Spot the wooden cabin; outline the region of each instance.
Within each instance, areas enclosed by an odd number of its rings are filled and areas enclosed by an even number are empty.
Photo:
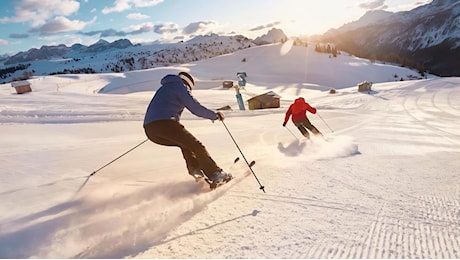
[[[14,87],[17,93],[17,94],[21,94],[25,93],[30,92],[32,91],[31,87],[31,83],[25,80],[21,80],[23,81],[15,81],[11,82],[11,86]]]
[[[250,110],[262,109],[271,108],[279,108],[280,106],[280,96],[274,92],[273,91],[269,91],[269,92],[253,97],[247,101]]]

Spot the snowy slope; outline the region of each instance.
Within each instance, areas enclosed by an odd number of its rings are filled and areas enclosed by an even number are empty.
[[[9,84],[0,86],[0,141],[0,182],[0,258],[343,258],[460,258],[460,187],[459,183],[460,127],[460,78],[431,78],[421,80],[393,81],[392,75],[405,76],[411,72],[404,69],[344,56],[335,59],[308,51],[303,47],[273,45],[254,48],[200,62],[120,74],[41,76],[32,80],[33,93],[17,95]],[[147,142],[96,173],[77,194],[88,175],[145,140],[142,125],[143,114],[162,75],[188,69],[196,77],[197,89],[192,93],[204,105],[214,109],[229,104],[234,110],[225,111],[225,122],[247,159],[258,161],[253,169],[266,191],[262,192],[253,176],[243,176],[247,168],[244,164],[233,165],[233,159],[241,155],[221,123],[200,119],[185,110],[182,123],[200,139],[220,166],[238,176],[234,181],[214,191],[188,177],[179,149],[163,147]],[[281,108],[255,111],[239,111],[233,91],[221,88],[222,80],[234,80],[237,71],[247,71],[249,84],[242,92],[245,100],[256,94],[272,90],[281,96]],[[325,135],[329,142],[318,139],[304,140],[291,122],[283,129],[282,124],[287,107],[297,96],[302,96],[320,112],[308,117]],[[374,81],[371,94],[357,92],[356,82]],[[330,87],[337,87],[337,94],[328,94]],[[106,94],[98,93],[103,87]]]

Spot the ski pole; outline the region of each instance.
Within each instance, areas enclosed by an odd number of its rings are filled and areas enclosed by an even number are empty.
[[[149,140],[147,139],[143,141],[130,149],[124,153],[114,159],[108,163],[98,169],[94,171],[89,175],[87,176],[85,181],[84,182],[77,191],[75,195],[77,195],[80,191],[86,184],[89,180],[90,177],[94,175],[101,170],[107,166],[111,164],[125,155],[138,147],[147,141]]]
[[[329,126],[326,122],[321,116],[319,113],[319,112],[316,113],[324,123],[329,129],[332,133],[334,132]]]
[[[291,134],[292,135],[298,140],[301,140],[287,127],[285,127]]]
[[[258,188],[260,189],[265,193],[264,187],[260,182],[252,168],[251,165],[246,158],[232,135],[223,120],[221,120],[222,123],[226,129],[231,138],[242,156],[249,168],[251,172],[255,178],[258,183],[260,187]]]

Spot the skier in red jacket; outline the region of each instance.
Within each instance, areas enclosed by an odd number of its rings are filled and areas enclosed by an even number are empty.
[[[311,131],[314,135],[318,136],[322,136],[322,133],[313,125],[311,123],[307,117],[306,112],[308,111],[313,114],[316,114],[316,108],[313,107],[306,103],[304,98],[300,97],[295,100],[293,104],[292,103],[286,113],[283,125],[284,128],[292,114],[292,121],[294,124],[306,138],[310,138],[310,135],[307,129]]]

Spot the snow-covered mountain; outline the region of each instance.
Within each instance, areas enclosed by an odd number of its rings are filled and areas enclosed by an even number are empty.
[[[379,11],[369,12],[357,21],[346,25],[336,30],[330,30],[320,38],[324,41],[334,42],[340,49],[359,56],[394,62],[424,70],[428,70],[442,76],[460,75],[460,68],[457,63],[460,58],[460,0],[435,0],[430,3],[409,11],[393,13]]]
[[[118,72],[152,68],[160,66],[166,66],[196,61],[210,58],[224,54],[232,53],[239,50],[256,46],[252,40],[240,35],[232,36],[220,36],[216,34],[198,36],[186,42],[170,43],[171,44],[133,45],[128,39],[121,39],[110,43],[102,39],[92,45],[88,46],[77,44],[68,47],[64,45],[52,46],[43,46],[39,49],[34,48],[24,52],[20,52],[11,57],[0,60],[1,69],[0,76],[2,82],[8,82],[28,71],[37,76],[58,74],[77,73],[95,73]]]
[[[10,57],[6,56],[0,56],[0,82],[6,83],[27,73],[38,76],[60,74],[96,73],[119,72],[128,71],[180,64],[206,59],[259,45],[278,43],[289,39],[282,30],[273,28],[266,34],[253,40],[241,35],[229,36],[220,36],[216,34],[202,35],[197,36],[185,42],[171,43],[157,43],[148,45],[132,44],[128,39],[121,39],[110,43],[102,39],[88,47],[81,44],[75,44],[69,47],[62,44],[55,46],[43,46],[39,49],[33,48]]]
[[[380,10],[368,12],[358,20],[329,31],[323,35],[307,40],[332,43],[340,50],[362,58],[385,61],[411,68],[415,68],[422,72],[427,72],[443,76],[460,76],[460,68],[457,63],[460,58],[460,1],[452,0],[435,0],[429,4],[404,12],[393,13]],[[186,42],[170,43],[155,43],[148,45],[133,45],[128,39],[121,39],[111,43],[101,40],[90,46],[76,44],[69,47],[64,45],[52,46],[43,46],[39,49],[32,49],[17,54],[11,57],[0,56],[0,83],[6,83],[27,73],[37,76],[73,73],[96,73],[119,72],[174,65],[206,59],[259,45],[283,42],[289,39],[281,29],[273,28],[265,34],[253,40],[241,35],[231,36],[221,36],[214,34],[198,36]]]
[[[268,31],[268,33],[258,37],[254,40],[254,43],[261,45],[286,41],[288,38],[285,34],[281,29],[273,28],[272,29]]]
[[[345,32],[354,30],[359,28],[376,24],[376,23],[389,17],[395,13],[387,11],[381,10],[372,10],[367,12],[359,19],[359,20],[348,23],[342,26],[338,29],[332,29],[327,33],[343,33]]]
[[[8,65],[20,63],[30,62],[38,60],[50,60],[54,58],[59,58],[63,56],[74,57],[78,56],[82,53],[90,53],[103,52],[109,50],[123,49],[128,48],[134,46],[129,40],[125,39],[121,39],[110,43],[102,39],[97,42],[89,46],[85,46],[80,44],[75,44],[70,47],[68,47],[63,44],[56,46],[43,46],[39,49],[35,48],[30,49],[24,52],[20,52],[8,58],[4,61],[4,65]]]

